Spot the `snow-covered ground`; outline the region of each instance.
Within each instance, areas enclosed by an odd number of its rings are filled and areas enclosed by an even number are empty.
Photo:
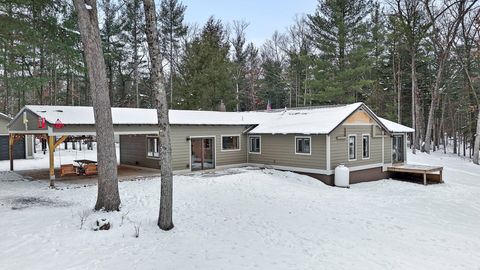
[[[251,168],[231,169],[211,174],[194,174],[175,177],[174,218],[175,228],[167,233],[156,228],[159,197],[159,179],[121,182],[122,211],[114,213],[91,212],[96,196],[96,187],[59,183],[59,189],[50,190],[45,182],[24,181],[17,174],[0,171],[0,269],[327,269],[480,269],[480,168],[464,160],[435,153],[430,156],[423,154],[408,157],[411,162],[445,165],[445,184],[427,186],[391,180],[357,184],[348,189],[329,187],[314,179],[292,173]],[[92,231],[92,225],[97,218],[107,218],[113,223],[110,231]],[[85,225],[80,229],[80,216],[87,216]],[[135,238],[135,226],[140,226],[140,236]]]
[[[97,160],[96,147],[96,143],[93,143],[93,150],[87,150],[85,145],[82,146],[82,150],[72,150],[72,145],[69,141],[67,150],[64,149],[64,144],[62,143],[56,150],[54,154],[55,168],[60,168],[60,164],[73,164],[74,160],[81,159]],[[37,144],[37,153],[35,153],[33,159],[19,159],[14,160],[14,170],[18,171],[21,170],[48,169],[49,167],[49,162],[48,149],[45,154],[40,150],[41,146]],[[8,160],[0,161],[0,171],[6,171],[10,169],[10,164]],[[119,144],[116,144],[117,158],[117,163],[119,159]]]

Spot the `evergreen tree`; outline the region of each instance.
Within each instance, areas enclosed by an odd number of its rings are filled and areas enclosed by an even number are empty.
[[[173,107],[174,92],[173,91],[173,82],[175,70],[178,64],[176,60],[177,53],[179,46],[180,39],[185,36],[187,32],[187,27],[183,24],[186,7],[177,1],[179,0],[162,0],[160,7],[160,14],[158,19],[159,21],[161,35],[163,36],[163,51],[169,63],[170,68],[169,77],[169,86],[170,106]]]
[[[180,86],[178,98],[178,106],[184,109],[216,110],[222,99],[225,103],[227,110],[232,110],[235,106],[234,94],[232,90],[231,69],[231,63],[228,58],[229,46],[227,32],[221,21],[210,17],[199,36],[195,38],[187,48],[185,61],[182,67],[183,79],[183,84]]]
[[[142,80],[142,76],[147,75],[141,71],[146,69],[146,61],[142,51],[142,45],[146,40],[144,32],[144,21],[143,9],[141,5],[141,0],[125,0],[126,5],[123,7],[121,17],[124,22],[122,26],[121,36],[121,41],[124,45],[120,55],[123,55],[123,63],[119,63],[125,70],[126,68],[124,83],[132,86],[130,87],[125,86],[120,88],[122,90],[119,94],[117,103],[122,106],[130,106],[141,107],[143,106],[150,107],[154,106],[149,101],[152,99],[141,99],[149,92],[149,88],[145,87],[145,84],[141,85]],[[130,84],[126,82],[126,81],[132,82]],[[150,92],[148,96],[152,96]]]
[[[368,77],[372,64],[369,55],[370,50],[369,37],[369,13],[372,5],[366,0],[319,0],[319,4],[314,15],[308,15],[308,23],[311,29],[311,38],[320,55],[316,56],[314,78],[311,83],[315,91],[313,99],[315,103],[345,103],[364,100],[365,98],[363,91],[373,83]]]
[[[269,101],[272,108],[283,108],[289,106],[289,88],[286,81],[286,70],[287,58],[285,54],[285,44],[286,40],[285,36],[277,32],[272,35],[272,38],[265,43],[262,49],[261,55],[262,59],[262,66],[263,74],[261,82],[261,88],[258,94],[260,101],[258,105],[264,110],[267,106]]]
[[[245,110],[247,93],[246,92],[246,62],[248,54],[247,48],[245,46],[246,40],[245,31],[248,26],[248,23],[241,21],[234,21],[234,25],[233,28],[234,32],[234,36],[231,41],[233,49],[233,71],[232,73],[235,86],[235,93],[236,111]]]

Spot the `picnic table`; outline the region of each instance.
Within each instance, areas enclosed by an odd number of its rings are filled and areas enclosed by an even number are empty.
[[[87,168],[94,167],[95,167],[93,171],[92,169],[92,174],[96,174],[96,166],[97,162],[92,160],[85,159],[81,159],[79,160],[73,160],[78,164],[79,172],[77,172],[81,175],[89,174],[89,169]]]

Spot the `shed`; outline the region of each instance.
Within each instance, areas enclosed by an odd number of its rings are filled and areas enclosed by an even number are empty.
[[[0,160],[8,160],[10,155],[9,146],[9,136],[7,127],[12,118],[7,115],[0,113]],[[26,140],[21,140],[17,142],[17,146],[14,150],[13,159],[23,159],[29,157],[33,157],[33,152],[32,154],[33,149],[32,145],[28,145]],[[32,142],[34,138],[29,137],[28,142]],[[27,147],[27,145],[30,146],[31,147]]]

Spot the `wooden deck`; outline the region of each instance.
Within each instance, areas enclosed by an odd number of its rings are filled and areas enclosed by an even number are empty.
[[[394,173],[399,173],[413,175],[419,175],[423,176],[423,184],[427,186],[428,180],[436,182],[443,183],[443,167],[439,166],[418,165],[406,164],[401,164],[397,165],[388,166],[387,171]]]

